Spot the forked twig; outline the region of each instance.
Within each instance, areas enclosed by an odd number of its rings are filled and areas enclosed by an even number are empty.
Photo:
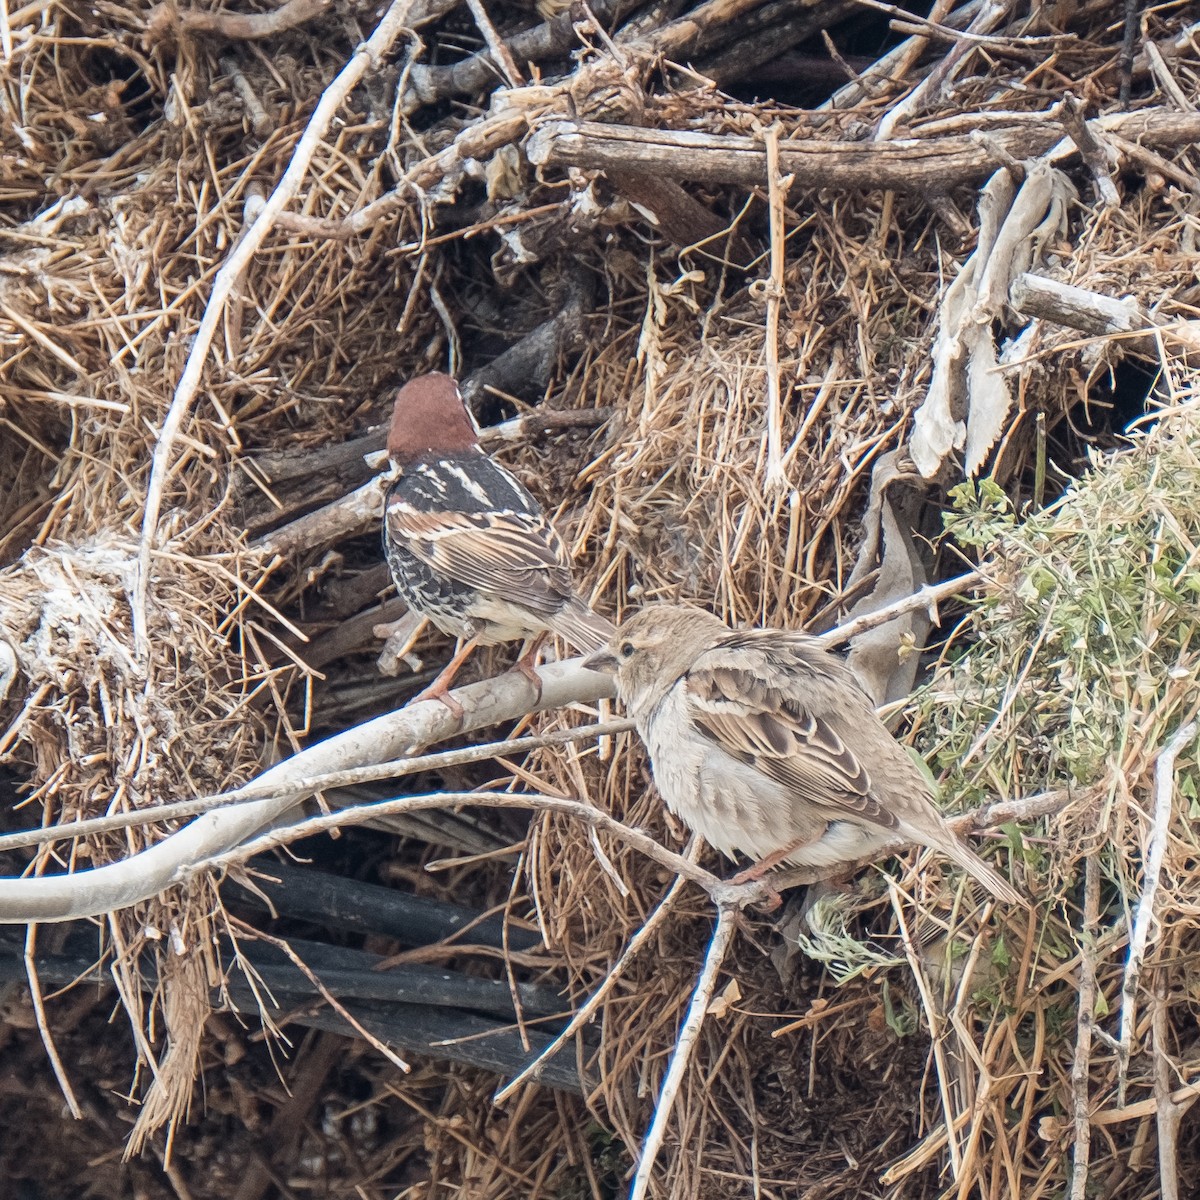
[[[0,923],[51,922],[109,913],[161,893],[199,862],[237,846],[283,817],[297,802],[287,789],[300,778],[388,757],[398,757],[454,735],[492,726],[546,709],[590,703],[612,694],[611,679],[581,667],[578,659],[541,667],[541,697],[523,674],[513,673],[456,690],[455,696],[467,711],[462,724],[438,700],[416,703],[349,729],[276,764],[254,781],[260,786],[279,789],[286,793],[201,816],[177,832],[119,862],[62,875],[31,878],[0,878]]]
[[[0,851],[50,843],[68,838],[97,834],[200,814],[228,806],[290,795],[298,799],[332,789],[411,775],[581,740],[606,737],[632,729],[633,722],[623,719],[505,740],[316,775],[281,787],[266,787],[256,784],[192,800],[145,807],[106,817],[91,818],[0,836]]]
[[[542,1052],[538,1057],[495,1094],[494,1102],[498,1104],[508,1099],[523,1082],[539,1070],[544,1061],[556,1054],[595,1013],[616,984],[623,976],[626,969],[672,909],[675,901],[685,882],[683,876],[678,876],[664,897],[628,943],[616,963],[607,973],[602,983],[574,1015],[568,1025]]]

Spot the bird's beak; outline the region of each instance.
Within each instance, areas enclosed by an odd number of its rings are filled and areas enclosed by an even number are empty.
[[[582,666],[586,669],[603,673],[612,674],[616,673],[618,662],[616,658],[606,646],[593,653],[583,660]]]

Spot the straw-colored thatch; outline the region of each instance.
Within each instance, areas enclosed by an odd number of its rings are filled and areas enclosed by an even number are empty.
[[[526,90],[445,68],[489,32],[448,5],[286,4],[272,26],[216,25],[198,10],[48,2],[0,9],[0,198],[0,741],[2,834],[229,791],[314,741],[399,705],[416,685],[378,675],[372,606],[387,594],[371,522],[343,498],[369,479],[360,454],[335,450],[385,419],[392,386],[428,368],[479,372],[528,332],[556,320],[554,340],[473,398],[484,424],[533,410],[545,423],[494,447],[542,499],[575,550],[583,589],[614,618],[652,599],[693,599],[733,621],[821,627],[978,563],[981,576],[931,630],[920,612],[854,652],[881,700],[916,694],[890,710],[961,809],[1008,801],[1019,818],[982,846],[1033,899],[1029,914],[983,907],[940,859],[911,854],[777,920],[752,909],[739,919],[649,1181],[657,1196],[1178,1196],[1197,1159],[1185,1112],[1196,1087],[1190,964],[1196,950],[1195,743],[1176,734],[1196,717],[1197,411],[1194,157],[1174,125],[1200,100],[1196,54],[1182,9],[1147,12],[1126,67],[1111,6],[942,5],[895,53],[816,112],[722,97],[697,71],[733,89],[795,13],[729,0],[637,17],[593,4],[620,44],[560,17],[558,52],[528,52],[552,84]],[[575,816],[488,811],[303,846],[334,873],[499,911],[544,947],[473,954],[420,946],[407,958],[560,989],[566,1009],[607,988],[576,1048],[586,1096],[523,1084],[499,1104],[490,1073],[423,1057],[407,1076],[370,1044],[299,1030],[254,981],[268,1024],[224,1011],[253,971],[221,967],[266,927],[209,871],[98,919],[88,948],[116,989],[10,989],[0,1047],[36,1084],[0,1083],[0,1139],[49,1187],[75,1188],[87,1162],[94,1195],[278,1195],[604,1197],[626,1192],[713,930],[714,904],[614,827],[588,831]],[[456,764],[412,791],[482,787],[586,800],[679,851],[632,735],[547,746],[498,765]],[[782,165],[748,183],[712,171],[650,193],[626,172],[557,165],[552,119],[747,138]],[[836,173],[786,191],[810,144],[955,138],[973,126],[987,169],[928,188],[842,186]],[[79,871],[160,845],[185,817],[0,853],[6,877]],[[1124,304],[1127,324],[1073,325],[1014,299],[1022,271]],[[496,731],[554,731],[598,710],[583,702]],[[804,12],[852,53],[846,8],[829,1]],[[69,935],[45,924],[16,946],[51,964]],[[305,166],[283,212],[261,214],[291,164]],[[1037,142],[1035,168],[1011,160],[1048,126],[1081,142]],[[961,434],[987,479],[962,488]],[[1152,407],[1132,446],[1121,434],[1149,390]],[[984,252],[1006,213],[1011,260]],[[428,668],[450,649],[430,633],[415,648]],[[1056,104],[1070,87],[1109,125]],[[502,37],[536,21],[496,6]],[[546,143],[537,166],[519,152],[532,128]],[[59,1092],[87,1119],[58,1126]],[[354,943],[391,956],[400,944],[374,935]],[[1120,124],[1123,82],[1142,125]],[[477,658],[480,675],[506,665],[503,649]],[[381,62],[353,50],[372,31]],[[290,523],[330,501],[317,526]]]

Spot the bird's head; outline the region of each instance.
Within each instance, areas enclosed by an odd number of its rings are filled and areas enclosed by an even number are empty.
[[[387,442],[387,453],[392,462],[402,466],[422,459],[466,453],[478,446],[478,429],[464,401],[456,381],[445,373],[431,373],[412,380],[397,392]]]
[[[699,608],[662,604],[644,608],[623,623],[606,646],[584,660],[584,667],[614,674],[621,699],[634,717],[653,708],[692,665],[700,653],[729,631],[727,626],[713,615]]]

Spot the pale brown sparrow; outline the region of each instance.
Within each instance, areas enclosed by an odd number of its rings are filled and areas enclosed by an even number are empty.
[[[907,751],[894,740],[846,665],[806,634],[763,628],[732,630],[712,614],[693,608],[657,604],[640,611],[619,628],[607,646],[584,661],[586,666],[615,673],[618,692],[649,750],[655,781],[670,810],[724,855],[748,855],[757,864],[738,878],[758,878],[776,864],[828,867],[868,858],[899,838],[941,851],[1006,903],[1026,904],[1010,883],[958,839],[935,806],[930,785]]]

